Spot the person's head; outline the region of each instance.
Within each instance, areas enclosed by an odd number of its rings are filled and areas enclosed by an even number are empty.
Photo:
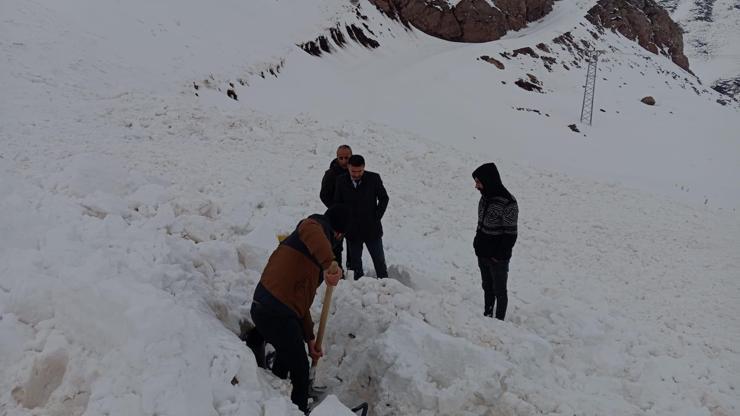
[[[328,218],[331,227],[334,232],[336,238],[340,238],[345,232],[350,219],[350,210],[348,206],[344,204],[336,204],[327,209],[324,215]]]
[[[354,181],[359,181],[362,177],[364,173],[365,167],[365,162],[364,158],[360,155],[352,155],[349,159],[348,163],[349,167],[348,167],[351,178]]]
[[[349,145],[343,144],[338,147],[336,152],[336,156],[337,162],[342,169],[347,169],[349,159],[352,155],[352,150]]]
[[[479,190],[484,196],[499,196],[508,197],[511,195],[502,183],[498,169],[494,163],[487,163],[478,167],[472,174],[475,181],[475,188]]]
[[[482,192],[484,188],[482,183],[478,178],[474,177],[475,184],[475,188],[480,191]]]

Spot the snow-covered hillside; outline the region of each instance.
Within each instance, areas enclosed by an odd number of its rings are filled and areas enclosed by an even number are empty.
[[[740,39],[740,4],[735,0],[662,0],[658,2],[663,4],[677,22],[681,25],[685,32],[685,43],[686,55],[690,58],[693,71],[708,83],[736,97],[740,97]]]
[[[671,63],[612,33],[601,34],[581,17],[594,2],[562,0],[548,17],[495,43],[470,45],[442,42],[388,20],[365,1],[252,0],[243,2],[73,0],[68,2],[3,2],[0,11],[0,86],[0,213],[0,415],[299,415],[288,399],[290,385],[261,370],[236,334],[277,233],[291,229],[300,218],[320,210],[319,181],[338,144],[349,143],[382,176],[392,199],[384,222],[386,253],[393,279],[344,281],[336,288],[319,376],[347,406],[369,400],[373,415],[528,415],[549,414],[730,415],[739,413],[740,265],[738,108],[716,104],[717,94]],[[509,311],[506,323],[483,318],[478,271],[472,248],[478,194],[469,175],[480,163],[494,160],[520,205],[520,233],[511,266]],[[578,122],[585,67],[577,47],[584,40],[602,50],[593,127]],[[333,53],[309,54],[299,47],[323,35],[332,42]],[[541,85],[542,93],[526,91],[513,84],[531,74]],[[348,412],[333,401],[320,414]],[[332,28],[344,36],[344,49],[333,43]],[[352,26],[377,43],[363,46]],[[638,100],[652,94],[659,104],[649,108]],[[512,52],[530,46],[538,57]],[[479,58],[484,55],[499,60],[504,69]]]

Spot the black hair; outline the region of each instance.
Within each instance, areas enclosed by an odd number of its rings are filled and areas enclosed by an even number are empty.
[[[365,160],[362,155],[356,154],[350,157],[348,162],[350,166],[359,167],[364,166],[365,164]]]

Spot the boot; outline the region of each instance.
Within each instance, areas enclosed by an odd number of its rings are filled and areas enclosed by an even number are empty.
[[[484,314],[482,314],[486,317],[493,317],[493,313],[494,299],[492,294],[488,291],[484,291]]]

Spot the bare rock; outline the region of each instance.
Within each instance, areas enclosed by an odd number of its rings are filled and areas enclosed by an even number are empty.
[[[653,53],[666,55],[671,58],[673,62],[685,70],[689,71],[689,62],[683,51],[683,35],[680,26],[671,19],[667,11],[653,0],[599,0],[597,4],[589,10],[586,18],[595,25],[617,31],[627,38],[637,41],[639,45]]]
[[[526,74],[530,81],[531,82],[539,86],[543,85],[542,84],[542,83],[537,77],[533,75],[528,73],[529,74]]]
[[[641,102],[644,103],[644,104],[652,106],[656,104],[656,100],[651,96],[647,96],[643,98],[642,97]]]
[[[504,70],[505,68],[504,64],[496,59],[486,55],[484,55],[480,57],[480,59],[496,66],[499,70]]]
[[[521,48],[514,50],[512,56],[515,57],[519,55],[528,55],[534,58],[539,58],[539,55],[530,47],[523,47],[525,48]]]
[[[522,79],[520,79],[515,82],[515,84],[521,88],[526,90],[527,91],[531,91],[542,92],[542,87],[539,85],[533,82]]]
[[[494,0],[495,8],[486,0],[462,0],[454,6],[443,0],[369,0],[384,14],[407,25],[415,27],[428,34],[446,40],[473,43],[497,40],[510,30],[517,30],[525,27],[527,23],[541,18],[552,10],[553,0]]]

